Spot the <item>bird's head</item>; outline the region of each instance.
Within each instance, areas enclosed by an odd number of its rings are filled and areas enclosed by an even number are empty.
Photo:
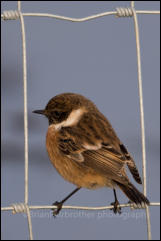
[[[33,113],[45,115],[48,119],[49,121],[49,125],[54,124],[58,124],[64,122],[68,120],[68,124],[69,122],[69,115],[70,117],[70,122],[74,121],[74,117],[76,119],[78,119],[79,115],[87,111],[88,107],[93,105],[93,103],[84,97],[80,95],[72,93],[64,93],[59,95],[58,95],[49,100],[48,104],[46,105],[45,109],[41,110],[37,110],[33,111]]]

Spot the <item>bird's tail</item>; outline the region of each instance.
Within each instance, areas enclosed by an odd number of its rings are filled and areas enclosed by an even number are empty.
[[[138,205],[138,204],[142,206],[145,206],[145,204],[149,205],[150,203],[148,199],[139,191],[137,189],[133,184],[129,183],[125,185],[126,184],[118,183],[117,181],[117,184],[120,188],[131,201]]]
[[[131,160],[127,162],[127,165],[132,175],[137,183],[142,184],[142,182],[141,178],[139,174],[139,172],[135,164],[135,163],[131,157]]]

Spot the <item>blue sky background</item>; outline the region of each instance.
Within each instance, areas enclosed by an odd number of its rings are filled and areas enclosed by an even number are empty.
[[[73,185],[63,180],[52,166],[48,157],[45,145],[45,141],[48,125],[48,121],[44,117],[32,114],[32,110],[44,108],[49,99],[60,93],[67,92],[79,93],[93,100],[98,107],[110,120],[118,135],[134,158],[142,175],[140,122],[137,74],[136,48],[133,18],[117,18],[113,16],[107,16],[92,21],[80,23],[67,22],[55,19],[34,17],[25,17],[27,49],[28,100],[29,142],[29,205],[50,205],[54,202],[63,198],[74,189]],[[8,206],[16,202],[24,202],[24,148],[23,115],[23,84],[20,21],[1,21],[2,45],[2,74],[1,94],[2,108],[2,123],[1,127],[2,133],[2,206]],[[128,208],[124,208],[121,216],[113,215],[112,211],[96,212],[68,210],[64,211],[55,219],[51,216],[50,210],[40,210],[32,211],[33,234],[35,239],[82,240],[107,240],[147,239],[145,210],[132,211]],[[147,157],[147,195],[151,202],[158,202],[160,198],[160,107],[159,101],[160,93],[159,67],[160,63],[160,32],[159,15],[138,15],[140,34],[143,84]],[[23,1],[22,6],[22,12],[41,12],[76,17],[82,17],[106,11],[114,11],[118,6],[126,7],[131,5],[129,1],[34,1]],[[27,220],[23,214],[12,215],[11,212],[2,212],[2,240],[28,239]],[[71,205],[98,206],[109,205],[113,200],[112,190],[106,188],[95,191],[82,189],[65,204]],[[153,239],[160,239],[160,207],[150,207],[152,234]],[[137,1],[135,7],[139,10],[159,10],[159,1]],[[17,1],[2,1],[2,10],[16,9]],[[118,196],[120,203],[128,202],[127,198],[118,190]],[[138,185],[132,180],[141,191],[142,187]]]

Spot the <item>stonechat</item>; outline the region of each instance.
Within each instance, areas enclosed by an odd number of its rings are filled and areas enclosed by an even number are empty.
[[[76,185],[77,188],[64,199],[60,202],[56,202],[54,203],[57,207],[52,214],[57,215],[61,209],[64,202],[68,199],[81,188],[95,189],[103,187],[108,187],[113,188],[115,200],[112,204],[114,213],[120,213],[121,209],[118,207],[119,203],[116,194],[116,187],[119,187],[129,199],[132,202],[141,207],[145,207],[145,205],[149,205],[149,201],[130,181],[126,173],[126,166],[128,167],[133,177],[137,183],[142,184],[142,182],[138,170],[132,157],[123,143],[120,141],[110,123],[105,116],[101,113],[93,102],[81,95],[72,93],[63,93],[52,98],[43,110],[35,110],[34,113],[45,115],[48,119],[49,123],[46,139],[46,146],[49,157],[52,163],[61,176],[66,180]]]

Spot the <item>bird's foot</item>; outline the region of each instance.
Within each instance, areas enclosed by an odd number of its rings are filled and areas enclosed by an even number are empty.
[[[111,205],[113,205],[113,208],[110,210],[114,210],[113,211],[116,215],[117,213],[121,214],[121,207],[118,206],[119,204],[118,200],[115,200],[116,201],[111,203]]]
[[[63,203],[61,202],[56,201],[56,202],[51,205],[57,206],[57,208],[53,208],[52,210],[53,212],[53,216],[56,217],[59,213],[62,208]]]

